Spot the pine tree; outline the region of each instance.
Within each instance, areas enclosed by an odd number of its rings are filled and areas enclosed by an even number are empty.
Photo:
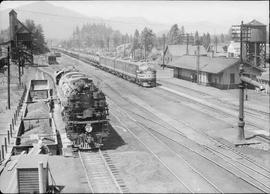
[[[147,52],[151,51],[154,45],[155,36],[151,29],[149,29],[145,27],[141,34],[141,45],[143,46],[144,50],[144,55],[146,59],[147,53]]]
[[[177,24],[174,24],[171,28],[168,34],[168,44],[179,44],[180,40],[179,33],[179,29]]]
[[[135,51],[135,50],[139,48],[140,48],[140,35],[138,30],[136,28],[134,35],[132,43],[131,51],[133,52],[133,56]]]
[[[207,33],[206,38],[206,43],[205,48],[206,48],[210,45],[211,41],[211,38],[209,33]]]
[[[180,34],[185,34],[185,30],[184,26],[181,26]]]
[[[225,41],[225,38],[223,32],[220,37],[221,44],[222,43],[226,42]]]
[[[196,45],[200,44],[200,41],[198,31],[196,31],[195,33],[194,42],[195,46]]]
[[[32,35],[32,37],[33,43],[32,43],[34,48],[33,49],[33,53],[36,54],[42,54],[47,52],[50,50],[47,47],[45,40],[45,38],[42,26],[40,24],[36,26],[33,20],[26,20],[25,22],[25,26],[31,31]]]

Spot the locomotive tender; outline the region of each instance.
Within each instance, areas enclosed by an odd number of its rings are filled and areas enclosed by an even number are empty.
[[[80,53],[73,51],[72,51],[62,50],[62,49],[58,51],[60,51],[70,56],[81,60],[87,62],[89,62],[97,67],[113,74],[120,77],[133,82],[141,86],[146,87],[155,87],[156,85],[156,71],[149,63],[145,62],[133,62],[125,60],[118,59],[114,57],[100,56],[98,56],[94,54],[88,54]]]
[[[92,79],[88,77],[84,74],[73,68],[73,69],[57,71],[55,74],[55,82],[57,86],[58,96],[61,104],[62,112],[62,116],[69,139],[73,142],[73,146],[82,149],[89,149],[100,148],[103,144],[104,139],[109,136],[108,125],[108,107],[104,93],[97,88],[94,84]]]

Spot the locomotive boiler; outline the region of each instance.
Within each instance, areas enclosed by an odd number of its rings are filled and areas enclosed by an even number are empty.
[[[93,82],[93,80],[84,74],[73,68],[73,69],[57,71],[55,75],[55,80],[57,87],[58,95],[61,105],[62,112],[61,112],[63,120],[65,123],[65,127],[68,137],[73,143],[74,147],[81,149],[87,149],[100,148],[103,144],[104,139],[109,136],[108,125],[108,107],[104,93],[100,90],[96,86]]]

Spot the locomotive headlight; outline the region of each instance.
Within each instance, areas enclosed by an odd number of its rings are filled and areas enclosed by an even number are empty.
[[[92,127],[91,124],[87,124],[85,128],[86,132],[90,133],[92,131]]]

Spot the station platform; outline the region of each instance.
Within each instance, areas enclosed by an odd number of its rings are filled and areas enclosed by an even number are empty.
[[[156,82],[160,83],[165,86],[169,86],[171,88],[179,86],[188,89],[203,93],[211,98],[215,98],[226,103],[227,103],[239,106],[239,90],[237,89],[220,90],[220,89],[214,87],[201,85],[193,82],[188,81],[181,79],[171,77],[166,79],[162,78],[158,78]],[[259,92],[261,93],[258,93],[254,90],[245,90],[245,96],[247,91],[248,99],[249,100],[245,100],[245,106],[249,108],[269,113],[270,109],[269,108],[269,95],[265,93]],[[167,71],[168,68],[163,69]]]

